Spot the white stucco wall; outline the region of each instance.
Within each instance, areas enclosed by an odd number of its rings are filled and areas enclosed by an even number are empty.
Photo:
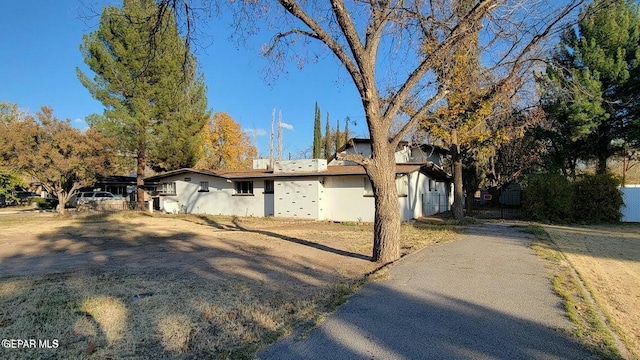
[[[337,221],[353,221],[374,222],[374,198],[370,196],[364,196],[364,175],[358,176],[345,176],[327,177],[324,184],[326,196],[325,218]],[[415,172],[408,175],[408,187],[407,196],[398,197],[401,220],[406,221],[423,216],[424,207],[423,203],[424,195],[429,189],[428,177],[421,173]],[[432,191],[445,195],[447,190],[446,184],[441,182],[435,182]],[[444,204],[437,210],[444,211],[449,209],[448,204]]]
[[[439,182],[425,178],[422,184],[422,192],[421,196],[422,200],[422,216],[429,216],[446,211],[450,210],[452,199],[450,186],[443,182]]]
[[[173,176],[164,179],[159,183],[168,182],[176,182],[176,195],[160,195],[160,208],[165,209],[165,203],[177,203],[178,208],[188,213],[199,214],[250,216],[262,217],[270,215],[265,197],[268,199],[273,194],[264,194],[264,179],[258,179],[248,180],[253,182],[253,195],[236,195],[233,181],[229,182],[225,179],[201,174],[192,173]],[[209,192],[200,192],[200,181],[209,181]],[[167,208],[172,208],[176,205],[168,205]],[[184,180],[190,178],[189,182]]]
[[[422,194],[424,190],[424,184],[426,180],[426,176],[418,172],[408,174],[408,188],[407,197],[399,197],[401,216],[403,221],[421,217],[422,215]]]
[[[160,195],[160,208],[170,212],[184,212],[198,214],[250,216],[262,217],[267,216],[321,220],[374,222],[374,197],[365,195],[365,175],[325,176],[283,177],[274,179],[274,194],[264,194],[265,178],[246,179],[253,182],[253,195],[235,195],[234,181],[203,174],[188,173],[165,178],[161,182],[176,182],[176,195]],[[398,197],[400,214],[403,221],[449,210],[450,203],[431,204],[427,195],[434,194],[445,196],[449,190],[444,182],[432,182],[430,189],[428,177],[418,171],[408,175],[407,196]],[[200,192],[200,181],[209,181],[209,192]]]
[[[339,176],[325,177],[324,183],[325,197],[325,214],[327,219],[335,221],[351,221],[374,222],[374,197],[364,196],[364,175],[356,175],[354,176]]]
[[[274,216],[279,217],[309,219],[321,219],[319,202],[321,191],[318,177],[302,177],[300,178],[277,178],[274,182]]]
[[[327,163],[326,159],[302,159],[298,160],[283,160],[275,161],[274,166],[274,174],[280,174],[284,173],[288,174],[299,173],[305,173],[323,171],[327,169]]]

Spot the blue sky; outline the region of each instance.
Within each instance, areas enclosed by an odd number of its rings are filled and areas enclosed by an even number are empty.
[[[345,71],[341,69],[333,58],[327,57],[314,64],[308,64],[300,71],[294,63],[274,82],[267,83],[265,76],[269,63],[259,55],[261,46],[272,34],[266,33],[250,38],[246,44],[238,45],[228,39],[232,31],[228,20],[213,18],[199,26],[199,30],[208,36],[199,39],[196,55],[207,83],[209,107],[215,112],[227,112],[245,129],[255,129],[260,155],[268,154],[271,115],[274,108],[282,112],[283,122],[292,126],[283,129],[283,154],[286,159],[289,152],[293,156],[311,147],[313,136],[314,103],[318,102],[322,110],[323,130],[326,113],[330,113],[332,128],[339,119],[343,129],[345,117],[349,116],[358,125],[350,124],[350,130],[361,137],[367,134],[364,113],[355,88]],[[89,5],[98,9],[104,4],[120,5],[120,1],[98,0],[87,1],[71,0],[28,0],[4,2],[0,18],[0,101],[15,103],[22,109],[35,113],[44,105],[52,107],[58,118],[71,119],[73,126],[86,129],[85,116],[103,112],[102,104],[92,98],[76,77],[75,70],[77,66],[90,76],[93,75],[84,64],[79,48],[83,35],[95,30],[99,19],[95,17],[86,19],[84,15],[90,14]]]

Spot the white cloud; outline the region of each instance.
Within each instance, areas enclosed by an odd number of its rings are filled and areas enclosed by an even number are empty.
[[[280,127],[285,128],[283,129],[292,130],[293,132],[294,128],[293,125],[283,122],[281,122],[280,125]]]
[[[78,118],[71,120],[71,125],[74,127],[82,130],[88,128],[88,124],[85,121],[85,120]]]
[[[248,134],[250,136],[266,136],[267,134],[266,130],[265,129],[257,128],[246,128],[248,129],[244,129],[244,132]]]

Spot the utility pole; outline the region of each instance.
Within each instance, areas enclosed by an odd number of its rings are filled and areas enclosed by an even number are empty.
[[[277,148],[277,159],[280,160],[282,159],[282,111],[281,109],[279,113],[278,128],[278,132],[277,141],[278,139]]]
[[[274,159],[274,136],[275,116],[276,111],[275,106],[272,112],[271,127],[270,139],[269,148],[269,159],[270,163],[269,165],[272,169],[273,165]]]

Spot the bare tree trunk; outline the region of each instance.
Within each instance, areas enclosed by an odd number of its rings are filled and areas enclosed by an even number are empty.
[[[57,211],[60,215],[64,215],[66,212],[65,205],[68,199],[67,198],[66,194],[64,194],[61,192],[60,191],[57,195],[58,200]]]
[[[605,154],[600,154],[598,155],[596,173],[599,174],[605,174],[607,171],[607,155]]]
[[[475,189],[473,190],[467,189],[465,203],[466,201],[466,215],[468,216],[472,216],[474,208],[473,209],[474,201],[474,195],[476,190]]]
[[[400,256],[400,228],[401,222],[399,210],[399,205],[395,180],[395,159],[392,151],[390,155],[388,149],[382,153],[377,153],[372,162],[367,168],[374,192],[375,204],[374,237],[374,244],[372,257],[372,261],[384,264],[397,260]]]
[[[453,217],[459,220],[464,218],[464,202],[463,183],[462,172],[463,168],[462,159],[458,143],[457,130],[453,129],[452,132],[452,139],[451,154],[453,166],[454,190],[454,200],[452,206]]]
[[[136,200],[138,209],[144,209],[144,194],[145,196],[144,187],[144,177],[146,165],[146,153],[144,149],[138,150],[137,158],[136,181],[137,187],[136,191],[136,195],[137,199]]]

